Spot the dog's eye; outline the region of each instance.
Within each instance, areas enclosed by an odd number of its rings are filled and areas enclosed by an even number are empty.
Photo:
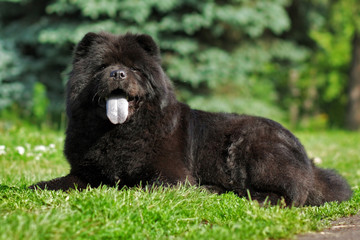
[[[138,69],[134,67],[130,67],[130,70],[133,72],[139,72],[139,70]]]
[[[102,64],[98,69],[98,71],[100,71],[104,70],[107,66],[106,64]]]

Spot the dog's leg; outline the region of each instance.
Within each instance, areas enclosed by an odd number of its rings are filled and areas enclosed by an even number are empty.
[[[80,179],[79,177],[69,174],[69,175],[62,177],[53,179],[49,181],[42,181],[30,186],[29,189],[35,189],[40,188],[38,189],[57,190],[61,190],[65,191],[71,189],[75,189],[75,188],[80,190],[86,188],[88,184]]]
[[[266,200],[272,204],[276,204],[285,200],[286,206],[303,206],[307,198],[313,179],[313,173],[311,164],[301,144],[294,138],[274,132],[272,133],[269,128],[268,131],[256,132],[246,137],[238,136],[233,137],[237,140],[232,140],[232,144],[228,148],[228,155],[227,162],[228,168],[232,170],[231,178],[235,185],[230,187],[241,196],[248,196],[242,191],[236,191],[236,188],[242,190],[249,190],[251,198],[260,202],[264,202]]]

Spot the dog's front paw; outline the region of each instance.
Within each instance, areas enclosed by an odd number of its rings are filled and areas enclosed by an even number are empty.
[[[76,176],[72,175],[68,175],[63,177],[58,178],[48,181],[42,181],[28,187],[30,189],[56,190],[54,191],[61,190],[66,191],[70,189],[76,189],[80,190],[86,188],[88,184],[84,182],[79,178]]]

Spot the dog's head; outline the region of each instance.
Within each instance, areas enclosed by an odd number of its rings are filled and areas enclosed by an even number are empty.
[[[78,111],[89,111],[89,109],[97,109],[97,112],[105,116],[114,124],[123,124],[134,116],[145,105],[153,107],[164,108],[168,103],[168,96],[172,91],[171,84],[164,73],[161,67],[161,61],[159,49],[153,39],[148,35],[127,34],[123,35],[114,35],[102,32],[98,34],[94,33],[88,33],[84,37],[78,44],[75,49],[74,56],[73,67],[68,84],[67,95],[67,111],[70,116],[74,115]]]

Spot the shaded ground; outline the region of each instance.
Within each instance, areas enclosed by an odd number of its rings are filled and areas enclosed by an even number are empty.
[[[346,240],[359,240],[360,238],[360,214],[351,217],[341,218],[333,222],[331,227],[323,230],[324,231],[314,233],[310,233],[298,236],[297,239],[300,240],[333,240],[337,239]]]

